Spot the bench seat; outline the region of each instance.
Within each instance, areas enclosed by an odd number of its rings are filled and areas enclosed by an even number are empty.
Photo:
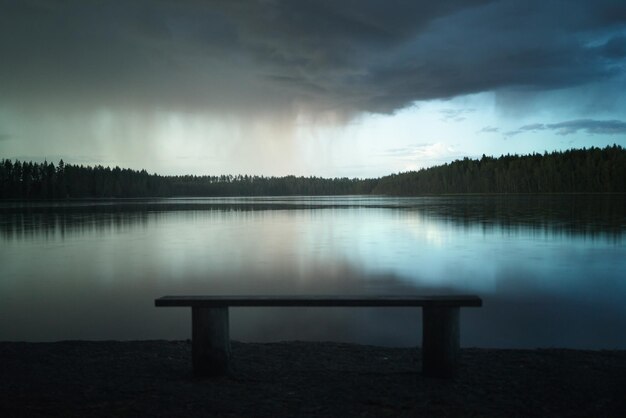
[[[192,358],[194,375],[198,377],[216,376],[228,373],[230,360],[229,307],[404,307],[423,308],[422,347],[422,358],[423,372],[426,376],[439,377],[450,377],[455,375],[458,367],[458,355],[460,342],[459,321],[459,307],[482,307],[482,299],[474,295],[434,295],[430,296],[410,295],[396,296],[392,295],[378,296],[346,295],[337,296],[321,295],[314,296],[296,295],[291,296],[279,295],[224,296],[212,295],[208,296],[165,296],[155,300],[155,307],[192,307]]]
[[[356,295],[342,296],[310,296],[296,295],[282,296],[253,296],[165,296],[155,300],[155,307],[202,307],[206,308],[229,307],[432,307],[440,306],[463,307],[482,307],[482,301],[478,296],[470,295],[438,296],[363,296]]]

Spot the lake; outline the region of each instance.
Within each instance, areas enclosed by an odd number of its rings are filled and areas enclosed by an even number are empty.
[[[484,299],[484,307],[461,309],[461,345],[484,347],[515,347],[626,348],[626,199],[622,196],[593,195],[475,196],[400,198],[362,196],[104,200],[40,202],[0,202],[0,340],[51,341],[70,339],[190,339],[190,308],[154,308],[154,299],[167,294],[423,294],[476,293]],[[413,308],[231,308],[231,338],[244,341],[327,340],[393,346],[421,344],[421,310]]]

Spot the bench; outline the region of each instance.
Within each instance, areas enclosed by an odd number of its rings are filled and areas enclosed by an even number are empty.
[[[453,296],[165,296],[155,300],[155,307],[192,307],[192,356],[193,372],[196,377],[218,376],[228,373],[230,360],[229,307],[419,307],[423,308],[422,371],[424,375],[431,377],[453,377],[457,372],[460,340],[459,327],[459,307],[482,307],[482,301],[478,296],[468,295],[455,295]]]

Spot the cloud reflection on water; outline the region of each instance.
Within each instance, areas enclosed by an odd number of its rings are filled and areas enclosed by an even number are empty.
[[[559,346],[595,348],[626,347],[626,310],[618,296],[626,293],[626,260],[619,200],[605,208],[603,199],[582,200],[582,209],[572,209],[570,197],[561,205],[537,201],[518,206],[515,212],[506,211],[508,203],[495,199],[426,199],[411,206],[405,199],[376,199],[355,201],[286,199],[288,203],[230,202],[222,204],[192,201],[188,209],[183,202],[85,206],[56,208],[2,209],[0,232],[0,261],[3,266],[0,292],[8,296],[0,309],[0,340],[16,340],[184,338],[189,337],[189,309],[154,309],[152,299],[167,294],[385,294],[478,293],[486,300],[483,308],[462,310],[462,340],[465,345],[509,347]],[[232,338],[254,341],[295,339],[334,340],[389,345],[411,345],[420,344],[420,309],[266,309],[232,309]],[[537,217],[530,209],[549,208]]]

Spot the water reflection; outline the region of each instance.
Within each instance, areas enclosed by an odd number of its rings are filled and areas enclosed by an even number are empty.
[[[625,229],[623,200],[581,196],[556,202],[555,198],[454,198],[402,199],[362,198],[336,199],[199,199],[163,201],[133,201],[119,205],[108,202],[80,202],[22,207],[17,203],[5,204],[0,211],[0,292],[4,297],[0,310],[0,340],[188,338],[190,331],[188,309],[154,309],[153,298],[167,294],[371,294],[478,293],[486,300],[484,308],[463,310],[462,344],[477,346],[520,347],[551,346],[597,348],[626,347],[626,308],[620,299],[626,292],[626,248],[622,243]],[[419,309],[272,309],[233,309],[231,330],[235,339],[262,341],[289,339],[335,340],[390,345],[420,344]]]
[[[352,196],[340,197],[261,197],[215,198],[86,200],[39,202],[6,201],[0,203],[0,233],[5,236],[28,231],[34,233],[48,229],[68,231],[75,227],[81,228],[92,223],[98,227],[119,228],[131,222],[145,222],[150,214],[171,211],[216,211],[241,212],[271,210],[293,210],[379,208],[414,212],[418,215],[443,220],[469,228],[479,225],[486,233],[495,228],[514,232],[519,229],[566,234],[579,234],[592,237],[602,235],[620,239],[626,229],[626,196],[622,195],[548,195],[478,196],[402,198]]]

